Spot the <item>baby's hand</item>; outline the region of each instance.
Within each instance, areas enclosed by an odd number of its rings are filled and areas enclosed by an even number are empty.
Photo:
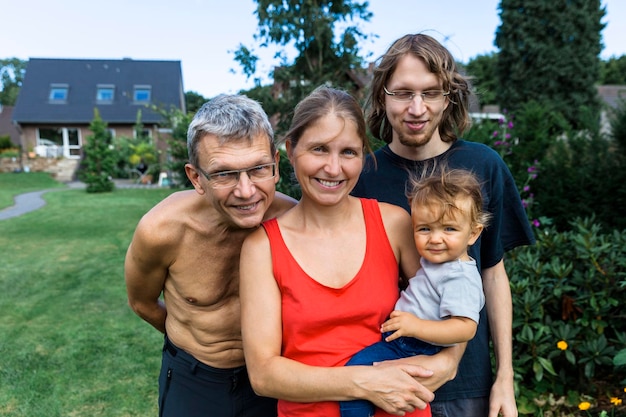
[[[390,332],[395,332],[384,339],[388,342],[390,342],[402,336],[407,336],[412,337],[409,330],[413,324],[414,327],[417,318],[413,314],[394,310],[390,315],[390,319],[385,322],[381,325],[381,333]]]

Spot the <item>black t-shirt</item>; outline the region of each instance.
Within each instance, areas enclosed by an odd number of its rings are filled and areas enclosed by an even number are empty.
[[[446,152],[434,158],[422,161],[407,160],[393,153],[387,145],[375,152],[375,163],[371,156],[367,157],[364,169],[352,194],[357,197],[374,198],[380,201],[398,205],[411,212],[407,196],[408,178],[412,175],[420,175],[425,169],[428,173],[435,166],[445,165],[448,169],[463,169],[473,172],[481,183],[485,211],[492,215],[490,222],[477,241],[469,250],[469,255],[475,259],[480,270],[494,266],[503,258],[504,252],[519,246],[533,244],[535,240],[512,175],[503,160],[494,150],[483,144],[457,140]],[[462,398],[489,397],[492,383],[492,375],[489,351],[489,329],[486,308],[483,308],[475,337],[470,341],[459,366],[457,377],[437,390],[435,402]]]

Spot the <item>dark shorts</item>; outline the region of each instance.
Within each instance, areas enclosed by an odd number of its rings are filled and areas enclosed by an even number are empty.
[[[200,362],[186,352],[173,345],[166,337],[163,350],[162,363],[159,379],[159,416],[167,417],[277,417],[276,400],[258,396],[252,390],[245,367],[226,369],[214,368]]]

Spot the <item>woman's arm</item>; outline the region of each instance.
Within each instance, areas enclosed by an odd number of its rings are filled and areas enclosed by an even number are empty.
[[[242,311],[242,333],[246,363],[254,391],[261,395],[297,402],[310,402],[367,399],[389,413],[401,414],[416,408],[424,408],[435,396],[415,380],[414,377],[426,377],[432,374],[418,366],[403,364],[392,364],[379,367],[356,366],[346,367],[318,367],[306,365],[281,356],[282,333],[281,314],[281,297],[273,273],[269,242],[263,229],[259,229],[247,238],[242,248],[240,270],[240,292]]]
[[[431,377],[418,377],[417,380],[430,391],[434,392],[447,382],[453,379],[456,375],[458,366],[465,351],[467,343],[460,343],[454,346],[445,348],[435,355],[421,355],[390,361],[382,362],[376,365],[381,365],[390,363],[418,365],[433,372]]]

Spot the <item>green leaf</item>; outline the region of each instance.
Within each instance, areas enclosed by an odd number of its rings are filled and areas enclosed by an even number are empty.
[[[626,349],[622,349],[617,353],[613,359],[613,364],[616,366],[625,366],[626,364]]]
[[[543,378],[543,368],[539,362],[534,362],[533,365],[533,371],[535,375],[535,379],[540,382]]]
[[[536,359],[538,360],[538,361],[545,370],[552,375],[555,376],[557,375],[550,360],[545,358],[540,357]]]

